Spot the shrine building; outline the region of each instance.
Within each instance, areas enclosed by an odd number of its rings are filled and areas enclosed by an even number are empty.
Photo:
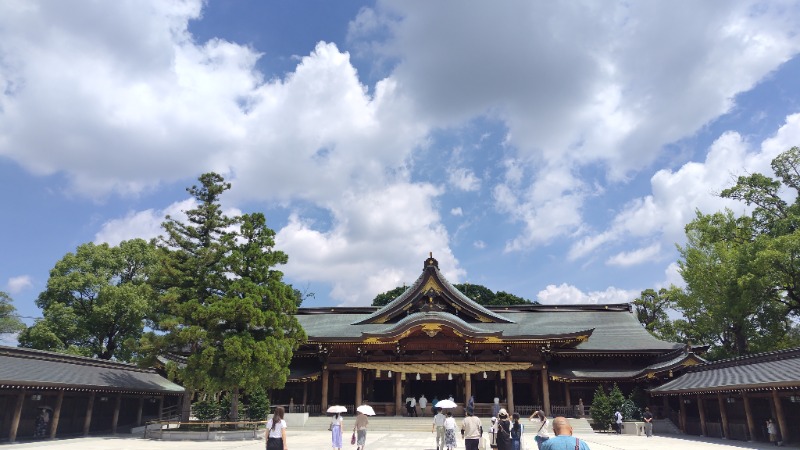
[[[284,404],[293,412],[321,413],[335,403],[351,408],[367,402],[381,415],[400,415],[405,413],[405,399],[410,396],[417,398],[424,394],[428,401],[428,411],[433,400],[452,396],[461,407],[474,395],[478,415],[490,412],[495,397],[510,411],[526,414],[541,408],[550,415],[584,415],[598,386],[616,383],[627,393],[637,386],[644,390],[658,386],[683,372],[685,368],[704,362],[687,345],[659,340],[646,331],[633,314],[630,304],[590,305],[525,305],[485,307],[468,298],[449,283],[440,272],[437,260],[431,256],[424,261],[422,274],[404,293],[383,307],[335,307],[301,308],[296,316],[308,336],[308,341],[295,352],[290,368],[289,381],[284,389],[272,392],[272,404]]]

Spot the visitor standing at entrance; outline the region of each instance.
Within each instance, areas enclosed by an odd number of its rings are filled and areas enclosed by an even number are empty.
[[[498,450],[512,450],[511,431],[511,423],[507,411],[502,407],[498,412],[498,419],[496,425],[496,441]]]
[[[424,418],[425,415],[425,411],[427,404],[427,400],[424,394],[423,393],[419,399],[418,403],[420,407],[421,413]]]
[[[645,429],[645,433],[647,437],[652,437],[653,431],[653,426],[652,419],[653,421],[653,416],[648,407],[646,407],[643,416],[645,423],[644,427]]]
[[[332,445],[333,449],[341,450],[342,446],[343,430],[343,418],[340,413],[337,413],[333,416],[330,428],[332,435]]]
[[[410,415],[417,416],[416,409],[416,400],[413,395],[411,398],[410,396]]]
[[[501,408],[499,403],[500,399],[498,397],[494,397],[494,402],[492,408],[492,415],[493,417],[497,417]]]
[[[286,436],[286,423],[284,419],[285,408],[279,406],[275,410],[273,417],[267,422],[267,426],[268,434],[266,446],[266,450],[287,450],[288,446]]]
[[[478,417],[474,416],[472,411],[468,409],[466,414],[467,416],[462,423],[462,435],[465,440],[465,446],[466,450],[478,450],[480,439],[482,435],[482,425],[480,420]]]
[[[455,432],[456,428],[456,423],[450,411],[447,411],[446,418],[444,422],[445,440],[445,446],[447,450],[453,450],[456,446],[456,436]]]
[[[770,442],[776,445],[781,445],[780,441],[778,440],[778,436],[777,429],[773,420],[769,418],[766,422],[767,431],[768,433]]]
[[[470,413],[474,413],[474,395],[471,395],[468,401],[467,406],[467,412]]]
[[[553,429],[555,436],[542,444],[541,449],[544,450],[571,450],[575,449],[582,450],[590,450],[588,444],[572,436],[573,429],[565,417],[556,417],[553,421]]]
[[[436,410],[436,414],[433,419],[432,432],[436,432],[436,442],[437,450],[442,450],[445,443],[445,439],[444,422],[446,418],[444,414],[441,411],[441,409],[433,408]]]
[[[357,433],[357,450],[363,450],[365,443],[367,433],[368,419],[366,415],[359,411],[357,414],[354,428],[354,432]]]
[[[551,425],[549,420],[544,412],[540,410],[533,413],[530,417],[530,421],[538,420],[541,422],[538,428],[537,433],[534,439],[537,445],[538,449],[542,449],[543,442],[547,441],[551,436],[549,430],[549,428]]]
[[[512,444],[513,450],[521,450],[521,444],[522,436],[524,432],[524,427],[519,421],[520,417],[518,413],[514,413],[512,416],[511,433]]]

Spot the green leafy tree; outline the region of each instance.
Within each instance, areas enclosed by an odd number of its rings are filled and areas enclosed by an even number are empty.
[[[194,186],[187,191],[196,198],[198,206],[187,212],[188,224],[168,218],[164,225],[167,235],[160,241],[161,271],[158,283],[163,293],[159,324],[165,333],[163,338],[153,335],[154,340],[161,340],[159,347],[166,350],[182,349],[188,353],[185,367],[171,367],[171,371],[190,388],[210,392],[230,392],[231,419],[238,419],[238,399],[240,390],[254,392],[260,389],[280,388],[284,386],[293,352],[306,337],[294,315],[302,299],[293,287],[283,282],[283,274],[274,268],[287,262],[287,254],[274,249],[274,231],[267,228],[263,214],[251,214],[232,218],[223,214],[219,202],[220,195],[231,187],[219,175],[211,173],[200,176],[201,186]]]
[[[633,301],[635,313],[639,321],[651,334],[660,339],[670,341],[678,341],[679,337],[671,320],[668,315],[668,310],[676,308],[675,299],[682,294],[681,290],[672,285],[669,289],[662,288],[657,291],[653,289],[647,289],[641,292],[640,296]]]
[[[46,289],[39,296],[36,303],[42,309],[44,317],[19,335],[20,346],[79,354],[105,359],[132,360],[137,352],[137,342],[142,335],[146,319],[152,311],[154,304],[154,293],[148,281],[155,259],[155,246],[141,239],[132,239],[113,247],[106,244],[84,244],[78,247],[75,253],[67,253],[51,270]]]
[[[538,302],[534,302],[512,294],[502,291],[496,293],[486,287],[481,285],[465,283],[466,284],[455,284],[454,287],[469,298],[478,303],[485,306],[515,305],[530,304],[538,304]],[[377,295],[373,300],[372,306],[384,306],[405,292],[409,287],[401,286]]]
[[[689,341],[707,344],[711,347],[707,355],[708,359],[718,359],[774,349],[792,335],[793,323],[787,316],[787,306],[778,299],[780,292],[774,288],[757,257],[762,247],[761,241],[752,239],[757,233],[755,221],[749,217],[735,217],[730,210],[723,213],[704,215],[698,212],[696,219],[687,226],[687,244],[678,248],[682,258],[679,264],[686,286],[685,295],[677,295],[673,297],[678,308],[683,312],[685,320],[675,324]]]
[[[257,389],[249,395],[248,408],[247,408],[249,419],[255,421],[260,421],[267,420],[270,410],[270,401],[266,393],[263,389]]]
[[[16,316],[16,309],[13,304],[13,299],[6,293],[0,290],[0,334],[15,333],[19,332],[25,329],[25,324]]]

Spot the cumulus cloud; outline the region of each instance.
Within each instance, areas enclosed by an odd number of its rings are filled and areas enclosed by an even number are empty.
[[[453,168],[448,170],[448,180],[451,185],[460,190],[465,191],[476,191],[480,189],[481,183],[480,179],[474,174],[472,170],[464,168]]]
[[[651,179],[651,194],[631,201],[615,216],[608,230],[587,235],[572,245],[568,255],[573,259],[587,256],[602,246],[656,237],[666,246],[685,241],[684,225],[694,219],[696,209],[708,214],[728,208],[743,214],[748,210],[742,202],[720,198],[718,194],[724,189],[734,184],[736,176],[759,172],[772,176],[771,160],[800,141],[800,113],[789,116],[774,136],[755,146],[736,132],[723,133],[710,147],[703,162],[688,162],[675,171],[664,169],[657,172]]]
[[[465,275],[448,246],[448,233],[440,223],[432,200],[442,192],[432,185],[400,183],[363,195],[343,193],[344,201],[329,206],[333,216],[333,225],[329,231],[319,231],[309,222],[296,215],[291,218],[289,224],[277,233],[276,245],[292,256],[285,271],[298,280],[324,281],[333,284],[332,297],[344,305],[367,304],[379,293],[413,281],[419,276],[423,260],[432,252],[445,276],[452,282],[457,282]]]
[[[463,211],[461,207],[455,207],[450,210],[450,214],[458,217],[463,216]]]
[[[484,241],[480,240],[477,240],[473,242],[473,247],[477,249],[481,249],[481,250],[486,248],[486,244]]]
[[[626,267],[654,261],[652,260],[657,259],[661,251],[661,247],[660,243],[656,243],[649,246],[636,249],[632,251],[621,252],[610,257],[606,262],[607,265]]]
[[[27,275],[21,275],[19,276],[8,278],[7,287],[9,294],[16,294],[28,288],[32,287],[33,283],[31,277]]]
[[[748,90],[800,50],[798,14],[785,14],[785,8],[796,8],[796,3],[780,4],[749,0],[698,4],[690,1],[674,3],[609,2],[498,4],[451,2],[412,2],[388,0],[362,12],[350,25],[351,39],[364,43],[381,57],[397,61],[392,76],[414,102],[419,115],[441,125],[457,124],[474,117],[487,116],[501,120],[508,129],[506,144],[515,149],[528,168],[519,188],[503,183],[494,190],[498,209],[523,225],[518,237],[508,241],[507,250],[523,250],[581,230],[584,201],[593,192],[581,186],[585,167],[598,166],[605,169],[599,183],[624,181],[628,175],[647,166],[661,154],[664,145],[692,134],[718,116],[732,110],[736,94]],[[553,172],[567,175],[568,186],[558,183],[549,198],[536,193],[548,189]]]
[[[95,234],[94,243],[106,243],[115,246],[123,241],[138,238],[149,240],[163,234],[162,224],[168,215],[181,222],[187,221],[185,211],[195,208],[197,204],[194,199],[190,198],[182,201],[176,202],[161,210],[149,209],[141,211],[130,211],[125,217],[109,220],[103,223],[100,230]]]
[[[537,292],[537,299],[540,303],[548,305],[594,304],[628,303],[638,296],[639,292],[610,287],[603,291],[593,291],[586,293],[574,286],[563,283],[560,285],[549,285],[543,290]]]

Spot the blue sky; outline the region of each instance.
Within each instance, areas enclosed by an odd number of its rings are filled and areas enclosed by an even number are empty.
[[[388,1],[370,2],[184,1],[52,2],[0,2],[0,211],[0,289],[10,293],[23,317],[40,316],[34,302],[56,261],[82,243],[156,237],[163,217],[191,207],[184,189],[206,170],[223,173],[235,186],[223,200],[228,211],[263,211],[291,262],[283,268],[289,282],[316,295],[306,306],[368,304],[377,293],[416,279],[430,250],[451,281],[478,283],[550,304],[626,302],[644,289],[680,283],[675,248],[695,210],[746,209],[715,196],[739,174],[768,171],[771,158],[800,142],[800,3],[795,1],[623,2],[536,2]]]

